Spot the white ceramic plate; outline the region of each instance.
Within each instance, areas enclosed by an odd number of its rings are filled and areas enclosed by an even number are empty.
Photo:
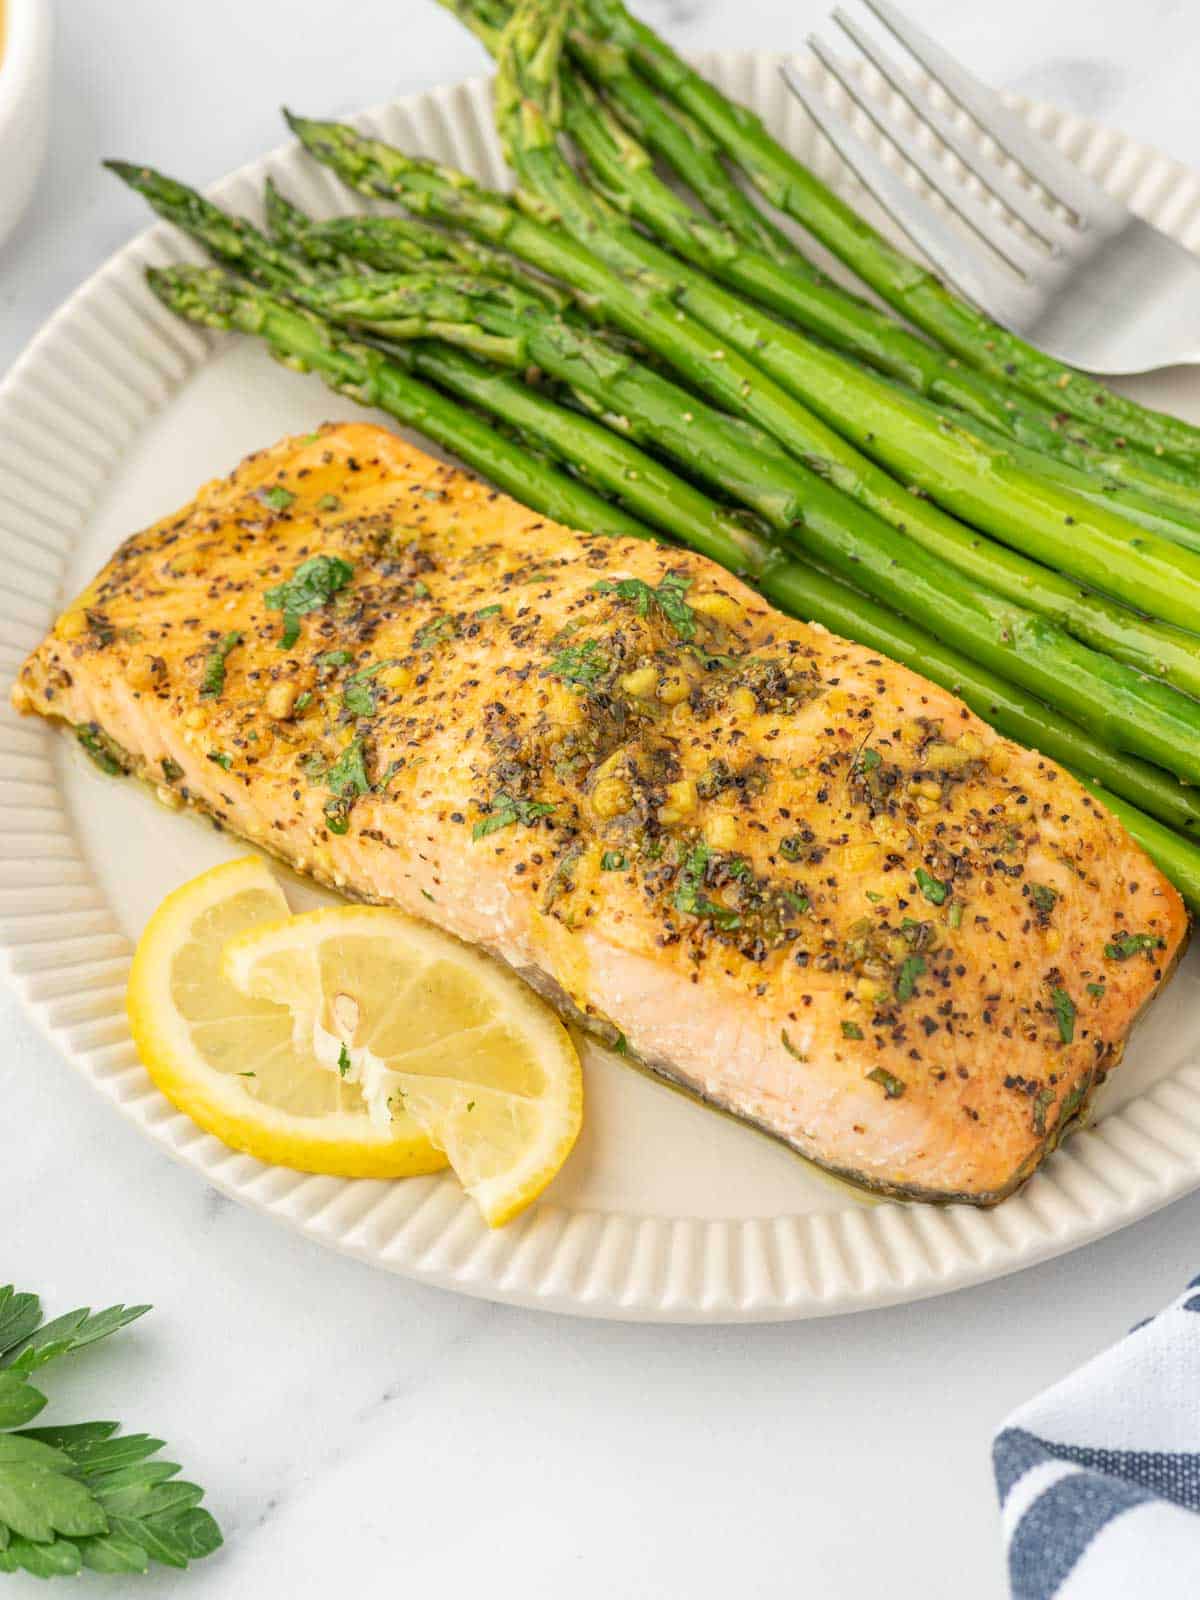
[[[1200,956],[1194,952],[1151,1015],[1103,1097],[1095,1127],[1073,1138],[1019,1195],[992,1212],[867,1203],[761,1136],[704,1111],[594,1049],[587,1055],[587,1125],[578,1149],[540,1206],[503,1231],[490,1234],[450,1177],[384,1183],[321,1178],[263,1166],[209,1138],[159,1096],[137,1061],[122,1007],[130,943],[170,887],[243,848],[202,822],[168,814],[135,785],[103,779],[64,737],[4,710],[0,716],[0,949],[27,1008],[110,1104],[216,1187],[334,1247],[399,1273],[492,1298],[583,1314],[670,1321],[743,1321],[805,1317],[889,1304],[981,1281],[1052,1256],[1136,1220],[1200,1184]],[[157,225],[113,258],[51,320],[0,388],[0,675],[7,684],[62,604],[103,562],[121,537],[163,514],[253,448],[354,410],[318,382],[277,368],[255,344],[206,338],[169,316],[143,286],[144,265],[196,255],[173,230]],[[1120,137],[1043,108],[1032,121],[1142,213],[1190,246],[1200,243],[1200,186],[1190,173]],[[483,79],[413,98],[362,118],[360,123],[410,150],[453,162],[492,184],[504,181]],[[717,56],[700,63],[730,92],[755,107],[798,153],[850,193],[844,174],[781,87],[773,56]],[[330,215],[352,204],[335,182],[289,146],[217,185],[215,197],[253,214],[268,173],[309,210]],[[1134,391],[1200,420],[1200,381],[1176,374]],[[288,888],[297,904],[319,898],[296,880]]]

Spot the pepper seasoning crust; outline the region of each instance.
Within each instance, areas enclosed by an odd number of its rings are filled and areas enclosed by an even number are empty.
[[[682,1087],[764,1129],[836,1173],[894,1196],[994,1203],[1027,1178],[1119,1059],[1130,1028],[1182,952],[1187,920],[1177,893],[1099,804],[1056,765],[999,737],[952,696],[891,661],[775,611],[731,575],[687,551],[567,531],[379,428],[346,423],[258,452],[176,514],[126,541],[23,667],[14,703],[66,723],[105,771],[131,771],[334,888],[423,916],[510,962],[563,1008]]]

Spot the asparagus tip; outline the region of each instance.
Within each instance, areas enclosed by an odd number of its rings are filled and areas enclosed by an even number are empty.
[[[139,178],[147,174],[149,169],[143,164],[138,164],[112,158],[102,160],[101,164],[104,169],[109,171],[128,184],[135,184]]]

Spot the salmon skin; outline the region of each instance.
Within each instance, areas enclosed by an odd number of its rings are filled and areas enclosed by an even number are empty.
[[[726,571],[682,550],[567,531],[375,426],[345,423],[255,454],[180,512],[127,540],[21,669],[15,705],[68,724],[104,768],[134,773],[332,888],[423,917],[510,963],[564,1011],[676,1084],[770,1133],[834,1174],[896,1198],[996,1203],[1030,1175],[1120,1056],[1132,1024],[1169,974],[1187,936],[1180,896],[1102,806],[1055,764],[998,736],[950,694],[872,652],[778,613]]]

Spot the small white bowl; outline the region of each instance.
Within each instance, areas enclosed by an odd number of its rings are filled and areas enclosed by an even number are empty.
[[[43,162],[49,123],[51,32],[50,0],[0,0],[3,11],[3,44],[0,50],[0,242],[8,235],[28,203]]]

